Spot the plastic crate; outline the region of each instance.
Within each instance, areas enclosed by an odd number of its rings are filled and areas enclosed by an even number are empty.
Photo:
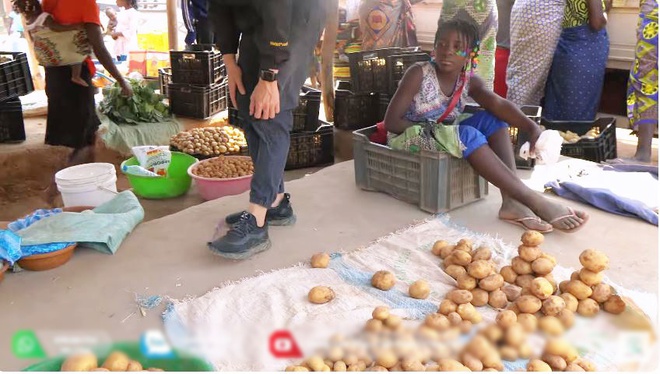
[[[311,167],[327,165],[334,163],[334,135],[333,126],[326,122],[319,120],[319,126],[317,130],[313,132],[291,133],[291,142],[285,170],[297,169]]]
[[[357,52],[348,54],[349,59],[350,73],[352,84],[352,89],[354,93],[367,93],[376,92],[385,93],[389,92],[387,74],[387,57],[392,55],[401,53],[401,48],[384,48],[379,50]]]
[[[0,103],[0,143],[21,142],[26,140],[26,136],[23,117],[22,105],[19,98],[14,98]]]
[[[422,210],[432,213],[439,213],[448,211],[482,199],[488,194],[488,183],[475,172],[466,160],[455,158],[446,153],[439,152],[423,151],[418,154],[396,151],[386,146],[370,142],[369,136],[376,130],[374,126],[353,132],[353,148],[356,185],[363,190],[384,192],[400,200],[419,205]]]
[[[220,52],[204,50],[198,51],[193,50],[189,51],[170,51],[170,56],[172,72],[172,82],[179,84],[204,85],[209,85],[217,83],[226,75],[226,70]]]
[[[408,68],[418,62],[430,61],[431,59],[430,55],[426,53],[414,53],[410,54],[394,55],[387,57],[387,73],[389,94],[393,96],[398,87],[400,81]]]
[[[169,98],[168,91],[168,85],[173,82],[172,81],[172,75],[171,68],[163,68],[159,69],[159,80],[160,92],[164,97]]]
[[[354,93],[349,90],[343,89],[336,89],[335,94],[334,123],[336,128],[351,131],[371,126],[383,120],[390,100],[390,96],[385,94],[371,93]]]
[[[293,123],[292,132],[314,131],[319,127],[318,123],[319,117],[321,98],[321,91],[305,86],[303,86],[300,94],[298,107],[293,112]]]
[[[8,52],[0,52],[0,61],[7,59],[9,61],[0,62],[0,102],[16,97],[25,95],[34,91],[32,78],[26,53]]]
[[[227,109],[229,100],[228,89],[228,83],[226,81],[221,83],[208,86],[196,86],[184,84],[177,84],[173,83],[168,85],[168,91],[171,110],[173,114],[188,117],[200,119],[205,119]]]
[[[585,134],[593,127],[597,127],[601,130],[599,136],[594,139],[584,139],[572,144],[563,144],[561,154],[568,157],[583,159],[599,163],[611,159],[617,158],[616,119],[611,117],[603,117],[593,121],[550,121],[542,119],[541,124],[547,129],[562,131],[571,131],[581,136]]]

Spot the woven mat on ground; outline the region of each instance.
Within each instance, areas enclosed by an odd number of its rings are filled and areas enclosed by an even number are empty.
[[[438,268],[440,260],[429,252],[435,240],[457,241],[463,238],[471,238],[476,245],[488,245],[493,251],[499,267],[516,255],[515,249],[498,240],[454,226],[446,217],[439,217],[381,239],[366,248],[342,254],[334,254],[328,269],[313,269],[303,264],[224,285],[196,299],[171,301],[164,315],[165,327],[173,345],[202,352],[220,371],[270,371],[281,370],[292,361],[274,358],[269,352],[268,345],[269,337],[274,330],[286,329],[291,332],[305,355],[309,355],[316,348],[325,346],[332,335],[338,332],[347,335],[360,331],[375,306],[388,305],[396,313],[413,325],[430,313],[434,313],[446,293],[455,287],[455,281]],[[616,327],[629,314],[636,320],[647,320],[637,308],[629,308],[623,315],[613,316],[603,312],[591,319],[576,316],[576,323],[569,333],[569,340],[579,349],[583,356],[595,362],[599,370],[635,369],[638,362],[643,360],[647,350],[629,351],[622,347],[648,347],[649,333],[636,334],[626,333]],[[370,286],[371,275],[377,270],[390,270],[398,279],[396,286],[388,292],[378,290]],[[615,285],[621,295],[632,298],[648,315],[656,315],[656,296],[625,290]],[[327,304],[315,305],[307,300],[308,290],[317,285],[330,286],[336,294],[336,298]],[[407,294],[408,285],[419,279],[426,279],[431,285],[432,293],[427,300],[412,299]],[[553,273],[557,281],[568,279],[572,270],[557,266]],[[496,311],[489,307],[477,308],[486,322],[495,320]],[[526,364],[525,359],[514,362],[505,362],[506,371],[521,370]],[[533,336],[530,342],[537,350],[542,348],[542,339]]]
[[[183,126],[174,118],[157,123],[141,123],[137,125],[119,125],[110,120],[106,116],[98,115],[102,122],[100,129],[101,137],[107,147],[127,156],[132,154],[131,150],[133,146],[150,145],[169,145],[171,137],[183,130]]]

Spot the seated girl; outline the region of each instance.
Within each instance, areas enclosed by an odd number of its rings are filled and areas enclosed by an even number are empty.
[[[500,189],[503,198],[498,218],[522,227],[546,233],[555,229],[567,232],[574,232],[581,228],[589,218],[587,214],[551,201],[527,187],[515,174],[516,166],[507,123],[529,134],[532,148],[542,131],[536,123],[528,118],[512,103],[500,97],[486,88],[482,80],[472,74],[475,67],[479,45],[477,24],[461,19],[454,19],[440,24],[435,37],[435,60],[416,64],[407,70],[388,108],[384,121],[385,127],[390,134],[389,145],[394,149],[418,152],[422,149],[449,152],[453,157],[465,158],[477,173]],[[473,115],[462,113],[469,96],[485,110]]]

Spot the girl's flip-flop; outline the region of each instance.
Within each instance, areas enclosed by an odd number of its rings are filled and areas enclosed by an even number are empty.
[[[526,222],[533,221],[541,224],[546,223],[538,217],[534,216],[528,216],[523,218],[513,219],[507,219],[499,218],[502,220],[509,223],[522,227],[527,230],[532,230],[537,231],[543,234],[549,233],[553,231],[553,228],[551,224],[549,224],[550,228],[545,230],[539,230],[529,226],[524,223]]]
[[[548,222],[554,227],[554,228],[560,231],[567,233],[572,233],[577,231],[583,228],[584,225],[588,222],[589,218],[589,217],[586,213],[584,218],[577,215],[575,211],[571,208],[567,207],[569,214],[563,215],[554,219]],[[554,226],[554,222],[555,223],[566,218],[570,218],[571,217],[575,217],[583,220],[583,221],[580,225],[575,228],[571,229],[562,229]]]

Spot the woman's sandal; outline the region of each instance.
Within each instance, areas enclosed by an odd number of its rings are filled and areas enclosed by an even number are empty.
[[[504,221],[521,227],[527,230],[532,230],[537,231],[543,234],[551,233],[554,229],[551,224],[549,229],[545,230],[541,230],[535,229],[525,224],[525,222],[534,221],[542,224],[546,223],[537,216],[528,216],[523,218],[513,219],[507,219],[499,218]]]
[[[572,233],[578,231],[583,228],[586,223],[587,223],[589,219],[589,215],[585,214],[584,218],[577,215],[575,211],[570,207],[565,207],[569,210],[569,214],[563,215],[554,219],[549,222],[554,228],[565,233]],[[578,226],[572,229],[562,229],[554,226],[555,223],[562,220],[566,218],[570,218],[571,217],[575,217],[583,220],[583,222]]]

